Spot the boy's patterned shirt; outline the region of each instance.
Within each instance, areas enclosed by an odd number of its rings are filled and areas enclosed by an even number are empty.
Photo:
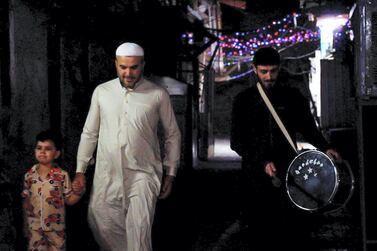
[[[64,199],[72,194],[70,178],[67,172],[58,167],[52,168],[45,179],[38,174],[37,169],[38,165],[34,165],[25,175],[24,184],[24,189],[21,195],[25,198],[29,197],[31,205],[34,208],[32,212],[34,216],[30,216],[30,212],[27,212],[28,216],[27,217],[29,229],[37,230],[41,228],[45,231],[60,231],[65,229],[65,206]]]

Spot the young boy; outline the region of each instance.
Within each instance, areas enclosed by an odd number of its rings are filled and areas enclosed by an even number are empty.
[[[36,138],[35,157],[38,163],[33,166],[25,175],[24,182],[24,189],[22,193],[25,218],[25,229],[29,238],[28,250],[65,250],[65,204],[72,205],[78,202],[81,196],[73,191],[68,173],[55,164],[61,153],[61,140],[59,136],[51,130],[47,130],[38,134]]]

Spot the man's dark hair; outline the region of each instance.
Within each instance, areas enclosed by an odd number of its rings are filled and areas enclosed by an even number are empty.
[[[280,55],[278,51],[272,47],[262,47],[256,51],[254,55],[253,62],[255,66],[260,65],[279,65],[280,63]]]
[[[36,140],[39,141],[43,142],[49,140],[53,142],[57,150],[61,150],[62,146],[62,139],[61,134],[57,131],[50,129],[37,133]]]

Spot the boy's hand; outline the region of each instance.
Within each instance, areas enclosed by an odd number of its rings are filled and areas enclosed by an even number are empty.
[[[25,206],[26,216],[30,217],[34,217],[35,216],[34,212],[34,208],[28,199],[25,203]]]
[[[24,219],[23,232],[25,238],[29,238],[29,234],[30,234],[29,230],[28,217],[35,217],[34,210],[34,208],[31,203],[29,197],[28,197],[24,199],[23,204],[23,215]]]

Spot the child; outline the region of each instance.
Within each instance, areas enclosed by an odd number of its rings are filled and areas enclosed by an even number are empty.
[[[24,189],[22,193],[25,218],[25,229],[29,238],[28,250],[65,250],[65,204],[72,205],[78,202],[81,196],[73,191],[68,173],[56,165],[55,162],[59,157],[61,153],[61,142],[60,137],[51,130],[47,130],[38,134],[36,138],[35,157],[38,163],[33,166],[25,175],[24,184]]]

